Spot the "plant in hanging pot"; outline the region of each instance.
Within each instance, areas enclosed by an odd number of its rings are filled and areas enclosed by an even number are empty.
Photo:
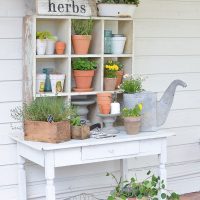
[[[139,133],[141,124],[141,116],[142,108],[143,108],[142,104],[139,104],[137,105],[133,108],[132,109],[124,108],[122,112],[122,116],[124,120],[124,123],[125,129],[127,133],[127,134],[131,135],[135,135],[135,134]]]
[[[88,54],[89,49],[92,38],[93,22],[93,20],[92,19],[84,20],[74,20],[76,19],[72,20],[72,26],[74,31],[74,35],[72,35],[72,42],[75,55],[76,54]]]
[[[99,16],[105,16],[110,17],[108,16],[115,17],[133,17],[137,6],[139,5],[140,1],[138,0],[99,0],[97,5],[98,13]]]
[[[29,104],[24,104],[23,108],[19,107],[15,108],[16,109],[11,110],[11,114],[14,119],[18,121],[24,120],[24,124],[25,140],[35,141],[40,142],[57,143],[69,140],[71,139],[70,124],[70,116],[77,114],[74,109],[70,105],[65,102],[63,98],[50,98],[44,97],[46,98],[37,98]]]
[[[88,139],[90,135],[90,127],[87,125],[85,120],[81,120],[80,116],[74,116],[76,117],[72,117],[71,121],[72,131],[72,139],[76,139],[81,140]]]
[[[138,104],[143,102],[144,94],[143,86],[142,83],[143,83],[145,79],[139,76],[127,75],[129,74],[125,75],[124,75],[122,84],[121,84],[119,88],[123,93],[123,101],[124,107],[131,109],[135,107]]]
[[[108,173],[107,172],[107,176],[111,176],[115,181],[117,185],[115,187],[107,199],[108,200],[157,200],[161,199],[166,200],[180,200],[180,196],[177,193],[169,191],[165,187],[164,179],[163,181],[159,176],[157,176],[150,172],[152,171],[148,171],[147,174],[148,177],[143,180],[144,181],[139,182],[136,178],[132,177],[130,181],[124,181],[120,178],[119,182],[115,176],[115,175]]]
[[[76,86],[76,88],[73,88],[73,90],[79,92],[84,92],[91,91],[94,89],[90,86],[92,86],[93,77],[95,76],[95,71],[97,68],[97,62],[95,61],[91,61],[87,58],[78,58],[72,61],[72,63],[73,75],[75,80]]]
[[[119,67],[115,61],[110,60],[109,62],[108,60],[104,67],[104,90],[107,91],[114,91],[116,87],[117,81],[117,72],[119,69]]]

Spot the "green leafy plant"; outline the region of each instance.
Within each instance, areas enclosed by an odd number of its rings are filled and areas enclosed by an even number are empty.
[[[12,110],[11,111],[11,115],[15,120],[19,121],[23,120],[40,121],[47,121],[48,117],[51,116],[54,122],[58,122],[68,120],[71,118],[69,117],[76,115],[76,111],[72,106],[65,102],[63,98],[37,98],[34,100],[29,104],[24,104],[23,107],[18,107]]]
[[[142,87],[142,82],[143,84],[144,79],[140,77],[136,77],[136,78],[131,75],[124,75],[124,79],[121,85],[120,84],[120,88],[123,92],[124,93],[130,94],[139,93],[143,91],[144,91]]]
[[[104,73],[104,77],[107,78],[116,78],[117,76],[117,71],[118,71],[122,70],[123,66],[123,64],[119,63],[121,62],[115,61],[110,60],[106,62],[104,68],[105,68]]]
[[[102,3],[106,3],[121,4],[136,4],[134,5],[138,6],[140,2],[140,0],[101,0],[97,2]]]
[[[142,104],[138,104],[132,109],[124,108],[122,111],[122,116],[125,117],[140,117],[141,116],[141,112],[143,108],[143,105]]]
[[[43,32],[36,32],[36,39],[38,39],[42,40],[47,39],[56,40],[57,38],[50,33],[51,32],[45,31]]]
[[[72,61],[72,69],[75,70],[96,70],[97,68],[97,62],[93,61],[88,60],[90,59],[84,58],[78,58]]]
[[[73,19],[75,20],[72,20],[72,26],[75,34],[78,35],[90,35],[92,34],[93,26],[94,23],[92,19],[84,20],[80,19],[82,20]]]
[[[160,200],[159,196],[164,200],[178,200],[181,198],[180,197],[177,193],[166,190],[164,180],[161,180],[159,176],[156,176],[149,171],[147,174],[148,176],[146,179],[141,182],[138,182],[136,178],[131,178],[130,182],[126,181],[121,181],[121,177],[119,182],[116,177],[112,174],[107,173],[107,176],[111,176],[115,181],[117,185],[115,186],[114,190],[111,194],[107,199],[110,200],[125,200],[128,198],[135,198],[139,199],[146,198],[149,200]]]
[[[74,126],[81,126],[81,120],[80,116],[76,116],[74,117],[69,121],[71,121],[71,125]]]

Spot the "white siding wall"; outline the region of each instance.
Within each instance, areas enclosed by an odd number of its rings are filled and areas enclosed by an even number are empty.
[[[174,104],[168,120],[163,128],[176,132],[177,136],[169,139],[168,175],[169,187],[183,193],[200,190],[200,147],[199,143],[200,133],[200,122],[199,118],[200,114],[200,0],[142,0],[141,6],[137,9],[136,20],[136,51],[135,72],[149,76],[145,84],[145,88],[158,92],[160,96],[173,79],[179,78],[184,80],[189,84],[187,89],[179,89],[176,95]],[[0,98],[0,199],[5,200],[16,200],[17,186],[16,145],[7,137],[8,133],[12,131],[10,122],[14,122],[10,116],[10,109],[21,104],[22,96],[22,18],[25,12],[23,0],[0,0],[0,89],[1,93]],[[118,172],[119,168],[119,162],[108,162],[103,163],[73,167],[63,168],[56,171],[56,190],[60,198],[74,192],[95,192],[100,195],[106,193],[110,190],[111,180],[105,176],[106,171]],[[42,199],[44,192],[44,175],[41,168],[31,163],[27,163],[28,177],[28,193],[30,199]],[[136,174],[143,176],[145,171],[156,168],[157,162],[157,158],[153,157],[151,158],[133,159],[129,161],[130,176]],[[11,124],[14,126],[19,126],[19,124]]]

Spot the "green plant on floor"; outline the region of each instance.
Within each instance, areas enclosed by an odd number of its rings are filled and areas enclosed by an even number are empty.
[[[72,61],[72,69],[75,70],[85,70],[83,71],[90,70],[96,70],[97,68],[97,62],[93,61],[88,60],[90,59],[84,58],[78,58]]]
[[[140,0],[101,0],[97,2],[102,3],[106,3],[121,4],[135,4],[137,7],[140,3]]]
[[[124,79],[121,85],[120,84],[120,88],[123,92],[124,93],[131,94],[135,93],[139,93],[143,91],[144,91],[142,86],[142,82],[143,83],[145,79],[144,79],[140,77],[135,77],[131,75],[127,75],[129,74],[125,75],[124,74]]]
[[[18,107],[12,110],[11,111],[11,115],[15,120],[19,121],[23,120],[38,121],[47,121],[48,117],[51,116],[53,121],[56,122],[64,121],[66,120],[70,120],[71,116],[75,116],[76,115],[76,111],[70,104],[65,102],[63,98],[55,97],[57,98],[48,98],[44,97],[46,98],[37,98],[34,100],[29,104],[24,104],[23,107]]]
[[[143,105],[142,104],[138,104],[133,108],[132,109],[124,108],[122,111],[122,116],[125,117],[140,117],[141,116],[142,108],[143,110]]]
[[[136,178],[131,178],[131,180],[129,181],[122,181],[121,177],[119,182],[116,177],[112,174],[107,173],[107,176],[111,176],[115,181],[117,185],[115,187],[111,194],[107,199],[108,200],[125,200],[128,198],[135,198],[139,199],[146,198],[149,200],[159,200],[160,198],[164,200],[178,200],[181,198],[180,197],[177,193],[173,192],[172,193],[169,191],[165,189],[165,184],[163,180],[161,180],[159,176],[155,176],[150,170],[147,174],[148,177],[144,180],[142,182],[138,182]]]
[[[50,32],[46,31],[42,32],[36,32],[36,39],[44,40],[47,39],[56,40],[56,37],[51,34]]]
[[[79,19],[81,20],[73,19],[72,21],[72,25],[75,35],[91,35],[92,33],[94,23],[92,19],[85,20]]]

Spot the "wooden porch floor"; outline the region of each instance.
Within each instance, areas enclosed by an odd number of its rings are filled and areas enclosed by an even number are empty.
[[[183,195],[181,198],[181,200],[200,200],[200,192],[198,193],[194,193]]]

